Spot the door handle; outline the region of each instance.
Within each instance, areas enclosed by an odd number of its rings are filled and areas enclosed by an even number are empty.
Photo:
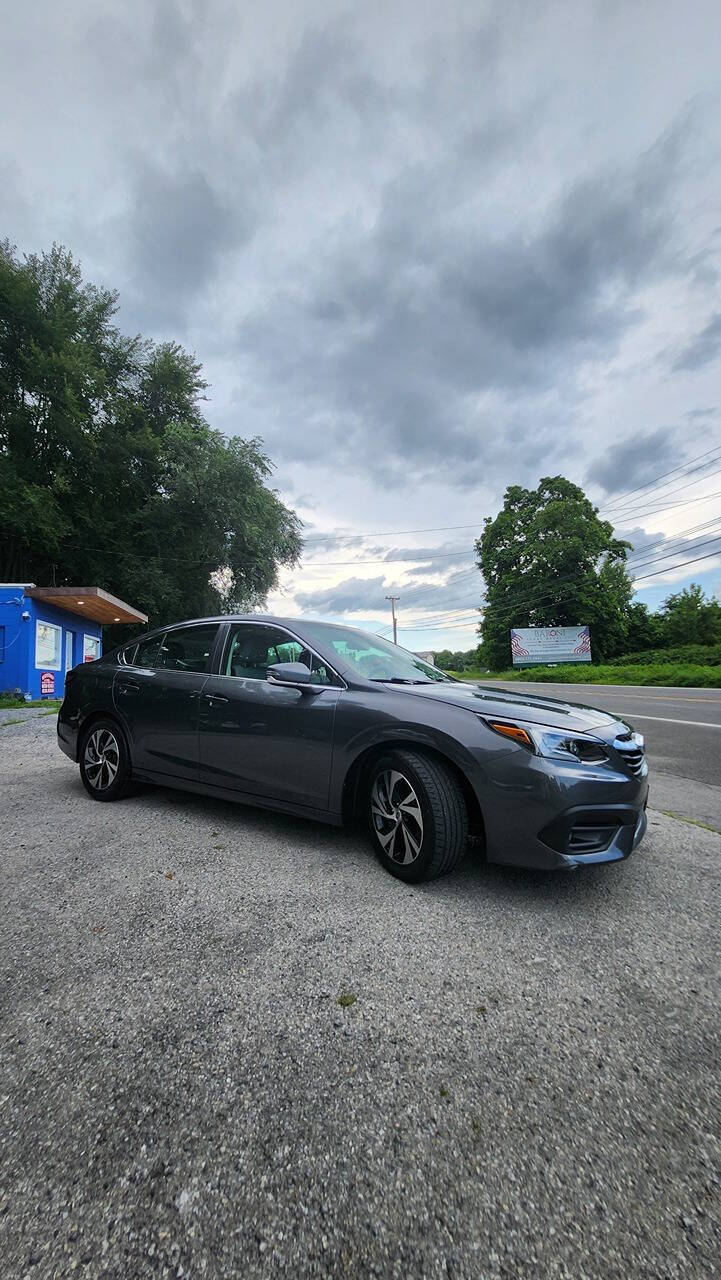
[[[202,696],[210,702],[228,703],[230,698],[220,695],[204,693]]]

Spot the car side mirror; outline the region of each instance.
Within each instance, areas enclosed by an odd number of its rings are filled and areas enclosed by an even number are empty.
[[[310,690],[318,687],[310,685],[311,675],[310,669],[304,663],[290,662],[282,662],[269,665],[266,673],[268,682],[275,684],[280,684],[291,687],[302,687]]]

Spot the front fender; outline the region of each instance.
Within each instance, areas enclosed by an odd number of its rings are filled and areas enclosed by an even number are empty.
[[[357,779],[359,762],[370,751],[385,746],[427,749],[442,756],[459,769],[475,790],[477,786],[478,760],[462,740],[463,721],[458,727],[458,733],[451,732],[457,716],[466,719],[467,712],[448,706],[448,730],[397,714],[390,708],[370,708],[344,693],[339,701],[336,717],[336,728],[329,800],[329,810],[338,816],[342,813],[348,779]],[[408,712],[405,699],[401,710]]]

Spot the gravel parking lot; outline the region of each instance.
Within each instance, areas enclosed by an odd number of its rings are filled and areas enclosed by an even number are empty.
[[[542,1277],[710,1277],[719,1273],[719,967],[721,836],[653,813],[646,843],[628,863],[556,877],[488,868],[472,853],[454,878],[410,888],[383,873],[362,836],[174,792],[148,789],[117,805],[92,804],[81,787],[77,771],[56,748],[54,717],[25,714],[24,723],[0,726],[0,798],[4,880],[0,942],[2,1029],[0,1052],[0,1246],[3,1277],[361,1277]]]

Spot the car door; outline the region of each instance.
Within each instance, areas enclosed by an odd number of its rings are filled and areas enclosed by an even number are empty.
[[[207,680],[219,627],[219,623],[202,623],[182,626],[140,642],[130,662],[120,667],[116,674],[113,689],[114,704],[128,729],[133,765],[136,770],[192,781],[198,779],[198,719],[200,695]]]
[[[314,809],[327,809],[332,757],[335,710],[342,687],[340,678],[285,629],[266,623],[230,623],[216,674],[210,676],[202,691],[199,727],[201,781],[245,794]],[[269,683],[266,674],[269,663],[292,660],[303,661],[311,667],[312,687],[301,689]]]

